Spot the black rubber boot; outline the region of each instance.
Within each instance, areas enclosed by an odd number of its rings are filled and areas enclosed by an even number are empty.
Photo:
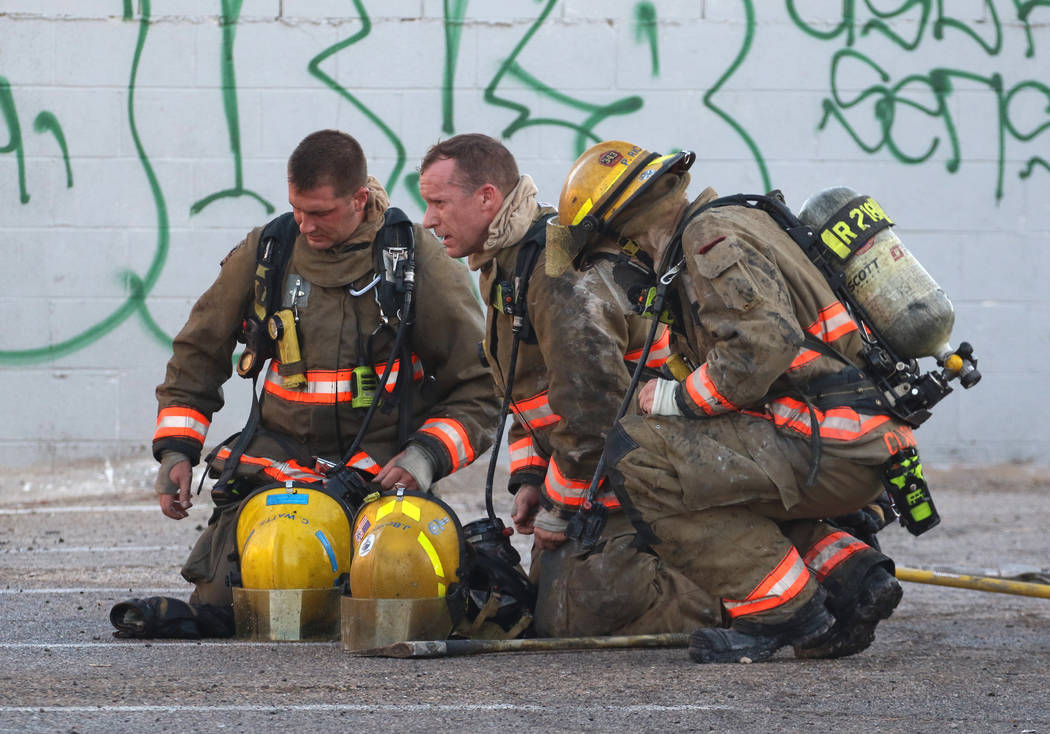
[[[890,616],[902,598],[903,591],[898,581],[885,565],[877,565],[869,569],[852,604],[840,601],[838,605],[829,604],[837,620],[829,635],[816,645],[795,645],[795,655],[799,658],[837,658],[855,654],[867,649],[874,640],[876,627],[880,621]]]
[[[143,599],[135,598],[117,604],[111,609],[110,620],[116,629],[114,636],[123,638],[198,639],[204,637],[231,637],[235,631],[232,607],[223,607],[205,604],[191,604],[177,599],[157,596]]]
[[[760,662],[770,658],[782,647],[796,645],[815,645],[820,643],[832,628],[835,620],[825,607],[825,594],[821,588],[814,596],[787,621],[779,624],[764,624],[759,620],[744,619],[736,622],[729,628],[701,628],[694,631],[690,637],[689,654],[691,659],[698,663],[741,663]]]

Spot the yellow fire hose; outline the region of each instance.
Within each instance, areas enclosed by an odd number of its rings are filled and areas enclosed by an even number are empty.
[[[896,578],[904,581],[984,591],[1050,599],[1050,585],[1045,584],[1017,581],[992,577],[930,571],[898,566],[896,570]]]

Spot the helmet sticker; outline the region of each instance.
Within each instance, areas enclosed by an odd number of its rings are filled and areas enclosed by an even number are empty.
[[[368,555],[372,549],[375,542],[375,534],[369,534],[364,540],[358,551],[358,557],[364,557]]]
[[[371,525],[369,520],[366,516],[359,525],[354,537],[354,541],[359,544]]]
[[[622,159],[621,153],[614,151],[608,151],[599,158],[598,163],[601,165],[611,167],[613,166]]]
[[[439,535],[450,521],[449,516],[439,518],[435,518],[428,523],[428,530],[434,535]]]
[[[640,174],[637,181],[641,182],[646,180],[653,176],[655,172],[655,169],[648,169]]]

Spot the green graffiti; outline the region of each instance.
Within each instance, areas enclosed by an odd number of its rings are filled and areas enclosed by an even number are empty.
[[[53,113],[46,111],[41,111],[34,120],[34,131],[38,133],[51,133],[54,137],[60,149],[64,162],[66,173],[66,184],[67,188],[73,188],[73,175],[65,136],[60,124]]]
[[[20,197],[21,204],[29,203],[30,198],[26,187],[24,154],[22,140],[21,129],[14,100],[8,80],[0,76],[0,107],[9,132],[9,140],[8,144],[0,148],[0,153],[14,152],[16,156]]]
[[[31,198],[27,190],[23,142],[17,110],[8,80],[0,76],[0,108],[9,131],[9,143],[0,148],[0,153],[14,152],[16,156],[21,204],[27,204]],[[52,134],[60,148],[66,172],[67,188],[73,188],[73,175],[65,137],[62,127],[53,113],[46,111],[41,111],[34,120],[34,131],[41,134],[48,133]]]
[[[467,4],[467,0],[444,0],[445,58],[442,91],[442,131],[449,135],[455,131],[454,118],[454,92],[455,72],[458,60],[459,50],[464,18]]]
[[[361,0],[352,0],[363,26],[359,32],[340,42],[329,47],[308,62],[309,73],[318,79],[336,93],[349,102],[379,128],[382,133],[391,143],[395,150],[396,162],[390,175],[384,185],[388,191],[392,191],[405,165],[406,153],[403,143],[393,129],[380,118],[357,97],[321,69],[321,64],[335,54],[365,38],[371,33],[371,20]]]
[[[545,5],[536,21],[530,26],[484,90],[484,100],[493,106],[508,109],[516,113],[516,118],[501,132],[501,136],[508,139],[524,128],[543,125],[563,127],[576,131],[574,154],[579,155],[591,144],[602,139],[593,130],[599,123],[612,116],[626,114],[639,110],[644,103],[640,97],[632,96],[620,99],[606,105],[586,103],[559,92],[530,74],[518,64],[517,59],[536,32],[544,23],[558,0],[545,0]],[[589,115],[580,123],[554,118],[532,118],[530,109],[526,105],[496,95],[496,90],[506,74],[523,82],[542,95]]]
[[[141,140],[135,119],[134,100],[138,69],[149,28],[150,0],[141,0],[142,11],[128,88],[127,112],[133,140],[152,193],[157,213],[157,248],[150,266],[144,278],[131,271],[124,271],[118,274],[129,294],[127,300],[106,318],[69,339],[39,348],[23,350],[0,350],[0,364],[29,364],[55,360],[79,350],[97,341],[118,327],[133,314],[142,318],[148,332],[163,344],[170,347],[171,338],[163,332],[149,313],[145,301],[146,297],[155,284],[166,261],[169,244],[169,223],[166,204],[158,181]]]
[[[660,68],[658,42],[657,10],[651,2],[639,2],[634,8],[635,20],[635,41],[649,43],[651,55],[651,75],[655,77],[659,76]]]
[[[830,96],[822,101],[823,113],[817,128],[823,131],[832,120],[843,128],[856,145],[868,155],[884,150],[900,163],[911,166],[923,163],[944,147],[946,171],[957,174],[964,158],[952,103],[958,81],[975,84],[992,94],[988,104],[994,112],[997,157],[995,201],[1003,199],[1008,140],[1029,142],[1050,128],[1050,116],[1023,129],[1011,112],[1014,101],[1036,95],[1040,108],[1050,115],[1050,87],[1037,80],[1025,80],[1008,87],[1000,72],[980,73],[967,69],[935,67],[924,73],[911,73],[895,81],[875,59],[854,48],[859,0],[843,0],[841,22],[825,32],[812,28],[798,15],[794,0],[786,0],[788,12],[801,31],[825,41],[844,36],[846,47],[834,52],[830,66]],[[946,30],[960,32],[987,56],[994,57],[1002,53],[1004,41],[1002,23],[993,0],[983,0],[988,19],[985,37],[957,18],[945,15],[943,0],[908,0],[892,11],[876,11],[869,0],[863,0],[863,6],[876,17],[862,24],[861,36],[875,31],[909,53],[923,44],[928,27],[934,40],[943,40]],[[919,150],[905,151],[897,142],[905,125],[910,138],[927,131],[916,126],[915,119],[930,121],[927,140]],[[907,13],[918,12],[915,36],[907,39],[891,31],[887,19],[899,20]],[[1035,5],[1013,1],[1018,20],[1024,25],[1030,50],[1031,39],[1028,17]],[[865,140],[859,131],[867,110],[879,129],[876,138]],[[1050,168],[1042,157],[1032,156],[1018,173],[1018,178],[1028,178],[1037,167]],[[851,123],[850,110],[857,110]],[[845,90],[860,90],[848,95]],[[1039,5],[1050,5],[1044,0]]]
[[[237,92],[233,54],[234,38],[243,0],[221,0],[222,13],[220,21],[222,32],[221,74],[225,116],[227,123],[231,151],[234,159],[234,187],[209,194],[189,207],[191,216],[197,214],[210,204],[219,199],[247,196],[258,201],[269,215],[276,209],[270,202],[257,193],[244,187]]]
[[[737,121],[726,111],[713,102],[715,96],[723,86],[741,66],[750,52],[755,30],[755,14],[753,0],[743,0],[746,19],[746,31],[739,51],[725,71],[719,78],[711,89],[703,95],[703,104],[729,125],[746,144],[758,166],[765,190],[770,190],[772,186],[771,181],[764,158],[755,142],[741,124]]]

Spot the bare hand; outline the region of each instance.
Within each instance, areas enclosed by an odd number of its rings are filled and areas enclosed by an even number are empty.
[[[651,380],[644,385],[638,393],[637,401],[641,414],[649,415],[652,411],[657,384],[657,380]]]
[[[384,490],[388,490],[393,488],[397,485],[401,485],[408,490],[418,491],[419,487],[415,479],[410,472],[395,464],[395,463],[401,455],[400,453],[391,459],[380,471],[374,480],[379,483]]]
[[[568,539],[564,532],[553,532],[545,530],[541,528],[535,528],[534,533],[534,545],[539,548],[545,550],[555,550]]]
[[[188,516],[188,510],[192,505],[190,489],[192,470],[189,461],[181,461],[172,467],[168,474],[172,483],[178,486],[178,494],[159,494],[159,503],[163,514],[170,518],[178,520]]]
[[[512,516],[512,520],[518,533],[527,535],[534,533],[534,522],[540,507],[540,489],[534,484],[521,484],[514,496],[514,512]]]

